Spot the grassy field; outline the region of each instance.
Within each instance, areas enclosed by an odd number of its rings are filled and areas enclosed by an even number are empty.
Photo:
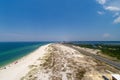
[[[101,50],[102,53],[109,56],[116,58],[120,60],[120,45],[111,45],[97,44],[94,45],[90,44],[73,44],[81,47],[92,48],[93,49],[97,49]]]

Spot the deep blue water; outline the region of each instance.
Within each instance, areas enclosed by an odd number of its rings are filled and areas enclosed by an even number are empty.
[[[12,62],[28,54],[32,52],[41,46],[50,43],[48,42],[0,42],[0,66],[3,66]]]

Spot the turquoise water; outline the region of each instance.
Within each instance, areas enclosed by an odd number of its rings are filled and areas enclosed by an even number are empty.
[[[10,63],[26,55],[27,55],[32,52],[39,48],[41,46],[50,43],[48,42],[0,42],[0,68],[1,66],[5,66],[5,65]]]

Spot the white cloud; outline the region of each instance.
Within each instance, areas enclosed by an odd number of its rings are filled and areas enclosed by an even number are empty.
[[[111,13],[114,18],[117,17],[114,21],[113,19],[113,23],[117,24],[120,23],[120,7],[119,3],[120,5],[120,0],[95,0],[104,8],[102,9],[107,10],[104,12],[109,11],[109,13]],[[103,14],[100,12],[96,12],[101,15]]]
[[[115,24],[120,23],[120,16],[118,17],[114,20],[114,22]]]
[[[108,6],[104,8],[107,10],[112,11],[120,11],[120,8],[115,6]]]
[[[105,12],[101,11],[97,11],[98,14],[101,15],[105,14]]]
[[[106,3],[106,0],[96,0],[99,4],[103,4],[102,5]]]
[[[111,36],[109,33],[106,33],[102,35],[104,36],[102,37],[107,38]]]

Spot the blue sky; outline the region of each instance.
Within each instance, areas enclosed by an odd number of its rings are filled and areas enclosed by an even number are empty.
[[[87,41],[104,40],[109,40],[107,41],[114,40],[120,40],[120,5],[119,7],[120,0],[0,0],[0,41],[50,41],[48,40],[57,41],[64,41],[62,40],[68,41],[75,40],[79,40],[83,41],[83,40]]]

